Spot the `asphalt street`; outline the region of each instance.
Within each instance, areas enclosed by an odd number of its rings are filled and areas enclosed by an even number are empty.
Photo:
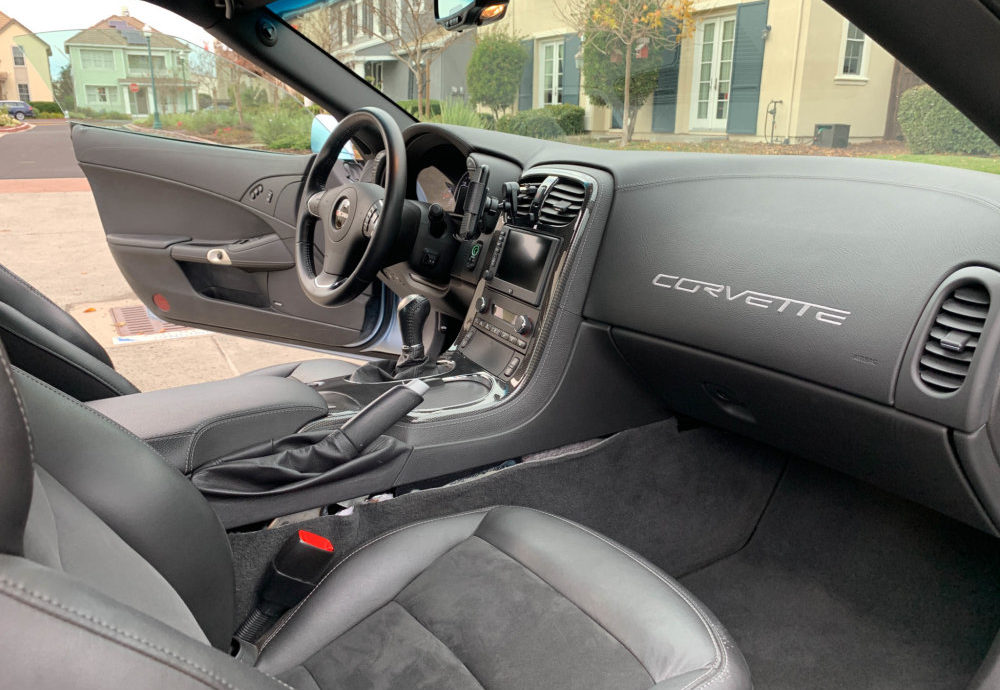
[[[0,137],[0,179],[80,178],[84,176],[73,153],[68,124],[63,120],[27,120],[36,126],[30,130]]]

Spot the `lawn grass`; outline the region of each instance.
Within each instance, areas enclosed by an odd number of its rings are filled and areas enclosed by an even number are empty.
[[[996,174],[1000,174],[1000,157],[933,154],[903,154],[899,155],[887,155],[873,156],[882,159],[921,163],[954,167]]]

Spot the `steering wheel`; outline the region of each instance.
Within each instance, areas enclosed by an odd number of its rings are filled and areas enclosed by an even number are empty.
[[[353,300],[375,279],[399,237],[407,179],[405,145],[400,128],[388,113],[377,108],[366,106],[343,118],[326,141],[305,176],[296,229],[296,270],[301,287],[310,300],[321,306],[337,306]],[[363,182],[351,182],[329,189],[323,188],[342,148],[359,133],[380,135],[385,153],[386,186]],[[322,266],[317,268],[314,258],[314,237],[317,221],[323,221]]]

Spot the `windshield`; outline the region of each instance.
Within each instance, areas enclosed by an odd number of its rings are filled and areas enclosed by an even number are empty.
[[[299,31],[421,120],[469,126],[605,148],[763,154],[855,156],[920,161],[1000,173],[1000,150],[987,136],[858,28],[820,0],[773,0],[767,1],[693,0],[511,0],[504,18],[490,25],[461,32],[447,32],[435,22],[433,1],[427,0],[280,0],[268,6]],[[446,2],[448,12],[461,3]]]

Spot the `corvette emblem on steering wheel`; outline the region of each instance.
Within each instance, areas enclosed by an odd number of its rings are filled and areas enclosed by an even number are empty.
[[[334,210],[334,226],[337,231],[343,229],[350,219],[350,211],[351,203],[349,199],[345,197],[340,200]]]

